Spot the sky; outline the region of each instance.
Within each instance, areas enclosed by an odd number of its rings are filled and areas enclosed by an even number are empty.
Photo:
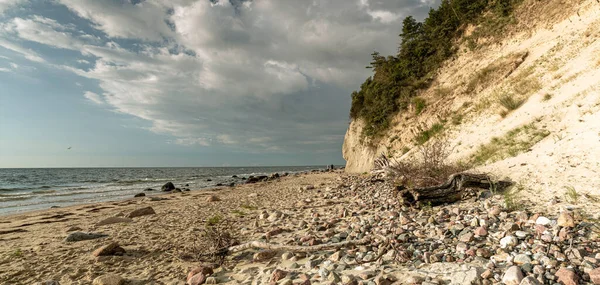
[[[385,54],[396,54],[402,21],[408,14],[422,20],[438,0],[116,0],[0,0],[0,167],[98,167],[312,165],[344,164],[341,149],[349,121],[350,95],[372,73],[367,67],[373,50]]]

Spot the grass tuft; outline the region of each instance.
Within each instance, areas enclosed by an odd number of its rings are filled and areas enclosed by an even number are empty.
[[[440,123],[434,123],[429,129],[421,131],[415,138],[416,142],[418,145],[422,145],[428,141],[436,135],[442,132],[444,128],[444,124]]]
[[[418,97],[414,97],[416,98],[413,98],[413,103],[415,107],[415,114],[418,115],[426,108],[426,101],[422,98]]]
[[[512,95],[508,94],[507,94],[500,96],[499,101],[500,105],[502,105],[509,112],[517,109],[522,106],[525,101],[526,100],[519,100],[515,99]]]
[[[480,146],[478,150],[471,156],[469,162],[475,165],[482,165],[495,162],[509,157],[513,157],[526,151],[550,134],[550,132],[544,129],[539,129],[533,124],[529,124],[512,130],[506,133],[504,137],[495,137],[488,143]]]
[[[565,194],[566,197],[568,202],[573,203],[577,203],[578,199],[579,199],[580,195],[573,186],[567,186],[565,187],[567,190]]]
[[[206,221],[206,225],[207,227],[211,227],[219,224],[223,219],[220,215],[216,215],[210,218]]]

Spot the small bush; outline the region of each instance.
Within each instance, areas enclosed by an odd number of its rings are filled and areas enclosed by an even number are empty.
[[[442,132],[445,126],[441,123],[435,123],[427,130],[425,130],[418,134],[415,139],[418,145],[422,145],[428,141],[437,134]]]
[[[244,203],[244,205],[243,203],[240,207],[247,210],[257,210],[258,208],[259,207],[255,206]]]
[[[434,140],[425,145],[419,146],[419,150],[416,156],[402,162],[394,161],[390,164],[391,172],[395,179],[397,184],[404,185],[410,187],[423,187],[441,184],[447,180],[449,175],[467,170],[472,167],[468,164],[449,163],[447,158],[451,151],[447,140],[442,138]]]
[[[514,97],[509,94],[505,94],[499,98],[499,103],[509,112],[517,109],[526,101],[524,100],[517,100],[513,98]]]
[[[543,98],[543,101],[549,101],[552,97],[552,95],[548,93],[546,93]]]
[[[222,217],[220,215],[216,215],[210,218],[206,221],[206,225],[207,227],[211,227],[217,225],[222,221]]]
[[[413,103],[415,107],[415,114],[418,115],[424,110],[426,106],[426,101],[422,98],[418,97],[414,97],[416,98],[413,98]]]
[[[461,114],[456,114],[452,116],[452,124],[455,125],[459,125],[461,124],[463,119],[463,115]]]

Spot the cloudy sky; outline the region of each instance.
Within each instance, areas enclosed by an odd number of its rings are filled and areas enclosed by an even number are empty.
[[[390,55],[396,52],[402,19],[409,14],[421,20],[436,0],[81,0],[0,0],[0,167],[158,166],[298,165],[344,164],[341,148],[348,121],[351,91],[357,89],[371,71],[365,68],[374,50]]]

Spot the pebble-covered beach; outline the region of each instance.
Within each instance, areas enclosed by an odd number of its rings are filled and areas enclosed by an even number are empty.
[[[465,201],[444,206],[413,208],[402,205],[396,196],[395,187],[390,182],[365,175],[353,176],[338,171],[295,175],[269,181],[205,191],[181,192],[152,197],[140,197],[129,200],[71,207],[0,217],[0,284],[126,284],[416,284],[600,284],[600,227],[595,216],[579,212],[576,207],[565,207],[553,212],[534,211],[524,206],[507,209],[503,195],[480,193]],[[239,242],[260,241],[278,245],[307,247],[355,241],[369,241],[364,243],[315,252],[253,249],[232,253],[222,266],[195,258],[202,249],[194,246],[207,222],[217,216],[231,223],[232,234]]]

